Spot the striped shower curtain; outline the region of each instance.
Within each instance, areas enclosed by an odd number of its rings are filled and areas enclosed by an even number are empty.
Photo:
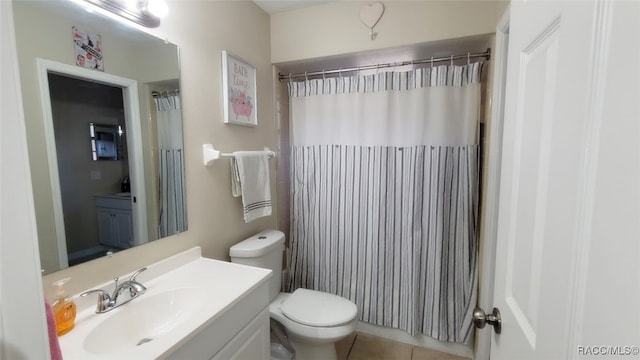
[[[291,131],[291,229],[288,261],[289,273],[285,286],[289,291],[302,287],[329,292],[348,298],[358,305],[360,320],[377,325],[401,329],[413,335],[424,334],[443,341],[469,343],[472,335],[472,313],[476,300],[479,184],[479,158],[477,129],[480,97],[480,62],[464,66],[442,66],[402,72],[390,72],[371,75],[312,80],[289,83]]]
[[[180,98],[176,95],[162,95],[154,98],[157,112],[158,154],[159,187],[158,192],[159,208],[158,231],[158,238],[169,236],[187,230],[184,172],[183,137]]]

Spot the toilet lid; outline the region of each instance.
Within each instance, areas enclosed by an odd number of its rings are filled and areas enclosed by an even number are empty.
[[[301,324],[319,327],[325,327],[338,326],[352,321],[357,316],[357,306],[352,302],[339,296],[323,292],[305,289],[297,289],[288,297],[281,307],[282,313],[288,318]]]

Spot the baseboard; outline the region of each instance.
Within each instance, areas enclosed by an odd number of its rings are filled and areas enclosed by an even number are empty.
[[[473,356],[473,351],[471,346],[467,346],[462,344],[440,341],[430,337],[422,335],[420,336],[412,336],[402,330],[384,327],[379,326],[360,321],[359,320],[356,326],[356,331],[367,334],[385,338],[391,340],[443,352],[466,357],[471,359]]]

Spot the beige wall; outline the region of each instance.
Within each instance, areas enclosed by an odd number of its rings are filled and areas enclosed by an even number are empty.
[[[201,149],[203,143],[213,143],[217,148],[227,151],[250,149],[260,149],[265,146],[276,148],[276,132],[274,116],[272,74],[270,56],[269,16],[250,1],[169,1],[170,15],[154,33],[180,46],[181,74],[181,91],[183,106],[186,164],[186,177],[189,230],[181,234],[149,243],[106,258],[96,260],[44,277],[43,282],[46,293],[51,296],[49,284],[56,279],[67,276],[73,277],[68,290],[74,293],[106,281],[116,275],[123,274],[196,245],[202,245],[204,256],[227,260],[229,246],[263,229],[276,227],[276,216],[267,217],[245,224],[242,219],[241,199],[231,197],[229,162],[221,159],[210,167],[203,167]],[[223,48],[245,59],[257,67],[258,127],[253,128],[223,124],[221,101],[221,52]],[[275,165],[272,165],[272,191],[275,199]]]
[[[272,15],[271,20],[271,41],[272,45],[271,58],[274,63],[316,58],[362,51],[388,48],[495,32],[497,21],[507,5],[507,1],[456,1],[452,0],[438,1],[384,1],[385,7],[384,15],[374,30],[378,35],[373,42],[369,36],[369,30],[359,19],[360,7],[370,1],[339,1]]]

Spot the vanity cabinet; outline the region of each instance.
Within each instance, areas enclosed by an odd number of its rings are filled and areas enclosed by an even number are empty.
[[[200,331],[182,345],[167,358],[173,360],[182,360],[186,359],[195,360],[270,360],[270,330],[269,326],[270,318],[268,306],[269,304],[268,281],[262,281],[234,301],[232,305],[219,312],[216,317],[202,326]],[[232,271],[224,273],[230,277],[235,276]]]
[[[261,359],[268,360],[270,352],[270,334],[269,321],[270,317],[268,309],[265,309],[248,324],[217,353],[210,360],[245,359],[250,359],[257,360]]]
[[[133,230],[132,207],[131,198],[127,197],[112,195],[96,195],[95,199],[98,228],[99,243],[106,246],[121,249],[125,249],[131,247],[133,242]]]

